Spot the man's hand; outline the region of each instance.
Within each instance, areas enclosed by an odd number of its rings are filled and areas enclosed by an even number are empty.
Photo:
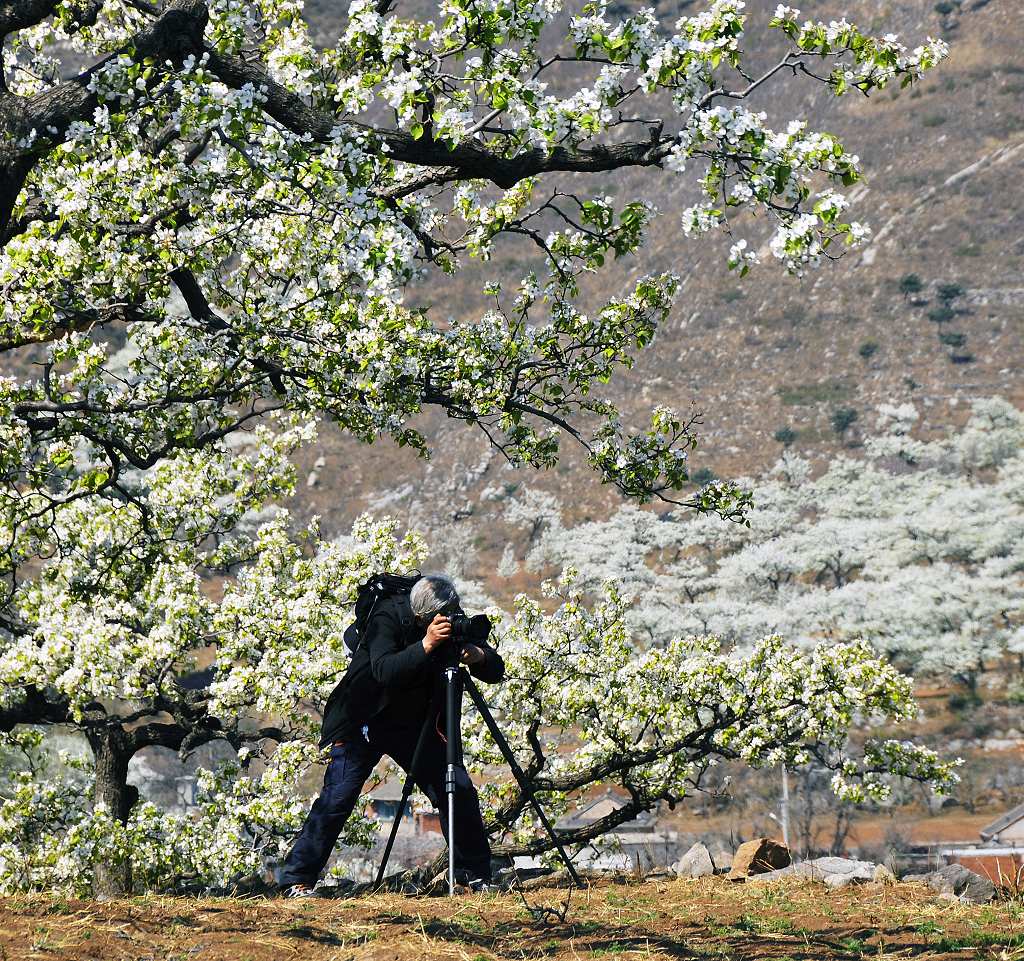
[[[460,661],[465,664],[470,666],[481,663],[485,660],[486,654],[480,647],[470,644],[465,644],[460,654]]]
[[[451,626],[449,618],[440,614],[436,614],[430,623],[422,643],[427,654],[431,653],[449,641],[451,637]]]

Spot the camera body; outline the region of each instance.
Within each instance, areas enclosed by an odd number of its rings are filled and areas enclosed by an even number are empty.
[[[491,628],[490,620],[487,616],[482,614],[470,616],[459,610],[447,615],[451,626],[451,639],[456,644],[472,643],[476,641],[485,641],[489,635]]]

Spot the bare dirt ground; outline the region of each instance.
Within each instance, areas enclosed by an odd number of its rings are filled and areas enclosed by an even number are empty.
[[[383,895],[354,900],[306,900],[139,898],[105,902],[72,901],[39,895],[0,900],[0,961],[31,959],[77,959],[99,961],[319,961],[455,958],[473,961],[599,957],[816,961],[820,959],[980,959],[984,961],[1024,960],[1024,906],[1018,901],[978,906],[942,901],[916,884],[872,885],[832,892],[817,884],[796,882],[741,886],[716,877],[692,881],[632,881],[622,884],[604,883],[573,894],[564,921],[550,914],[540,918],[537,908],[563,908],[567,892],[556,887],[531,891],[523,897],[513,894],[472,895],[455,899]]]

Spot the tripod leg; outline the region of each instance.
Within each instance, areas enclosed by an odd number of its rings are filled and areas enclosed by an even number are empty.
[[[493,739],[506,760],[514,777],[534,809],[555,846],[575,885],[582,887],[583,883],[543,809],[537,800],[511,748],[497,724],[478,688],[470,677],[464,674],[463,678],[465,687],[483,719]]]
[[[384,874],[397,834],[402,819],[415,782],[415,774],[435,713],[436,704],[432,701],[421,728],[407,775],[404,783],[402,796],[391,829],[374,884],[378,888],[383,880]]]
[[[455,810],[456,770],[462,766],[461,731],[462,672],[456,667],[450,666],[445,670],[446,688],[446,765],[445,788],[447,798],[448,814],[449,896],[455,896]]]

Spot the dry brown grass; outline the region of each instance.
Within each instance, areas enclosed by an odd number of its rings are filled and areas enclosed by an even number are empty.
[[[0,906],[0,959],[79,959],[93,961],[317,961],[452,958],[476,961],[507,959],[574,959],[584,957],[805,960],[828,959],[976,958],[991,961],[1024,960],[1024,908],[1018,902],[975,907],[939,900],[917,885],[873,885],[833,892],[811,882],[744,887],[711,877],[697,881],[655,881],[600,885],[574,895],[564,922],[538,922],[516,895],[473,895],[454,900],[383,895],[354,900],[200,900],[151,897],[109,902],[68,901],[44,896],[8,898]],[[529,893],[531,906],[564,904],[566,891],[550,887]]]

